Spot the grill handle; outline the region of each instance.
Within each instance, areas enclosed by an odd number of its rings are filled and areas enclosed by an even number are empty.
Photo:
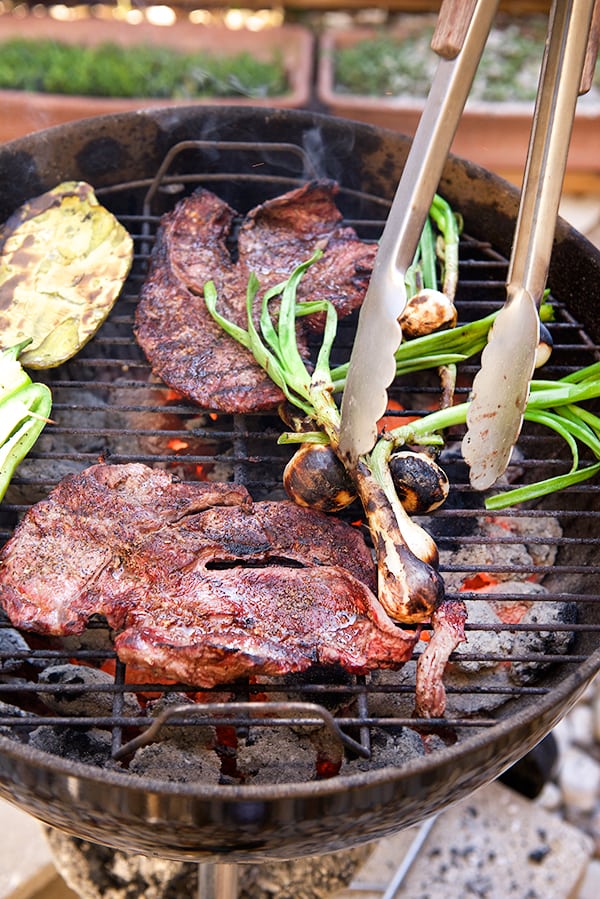
[[[113,759],[117,761],[126,757],[139,748],[156,741],[163,725],[177,723],[176,717],[188,719],[179,723],[189,723],[189,717],[200,718],[193,724],[208,726],[226,725],[247,726],[253,722],[253,717],[258,717],[261,723],[278,725],[285,723],[277,719],[301,715],[307,716],[293,721],[294,726],[326,726],[332,735],[345,747],[363,758],[370,758],[370,750],[343,732],[329,711],[316,703],[302,702],[233,702],[229,703],[201,703],[176,705],[161,712],[147,729],[112,753]],[[236,716],[243,715],[247,716],[242,722]],[[271,721],[269,716],[276,716],[276,720]]]

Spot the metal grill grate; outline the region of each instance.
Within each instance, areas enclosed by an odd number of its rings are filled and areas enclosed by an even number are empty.
[[[244,484],[256,500],[282,497],[281,474],[292,451],[275,443],[282,426],[275,415],[230,415],[198,409],[155,380],[132,332],[134,310],[161,214],[198,184],[211,188],[243,213],[255,203],[292,188],[316,173],[308,157],[297,146],[187,142],[170,153],[154,180],[120,184],[97,192],[135,237],[135,265],[124,292],[103,328],[72,362],[47,375],[54,395],[53,416],[57,424],[47,429],[16,476],[1,508],[0,539],[6,540],[24,511],[47,493],[67,473],[80,470],[102,458],[115,463],[142,462],[172,470],[184,479],[229,480]],[[485,571],[525,582],[531,576],[544,577],[546,593],[527,596],[540,608],[539,620],[523,624],[477,622],[466,625],[471,642],[461,654],[461,663],[476,663],[485,671],[499,663],[514,663],[539,669],[539,678],[527,677],[520,683],[491,684],[485,678],[447,684],[452,707],[445,721],[419,722],[408,712],[379,713],[382,698],[406,699],[407,711],[414,691],[409,665],[407,679],[393,683],[374,677],[349,679],[334,671],[326,678],[294,678],[293,691],[302,701],[334,708],[334,725],[357,741],[350,750],[368,757],[374,730],[421,726],[458,736],[493,725],[520,698],[546,694],[557,677],[585,659],[597,643],[598,624],[589,622],[585,610],[599,602],[596,524],[600,515],[599,486],[587,485],[553,496],[534,508],[485,514],[491,522],[536,522],[525,538],[508,527],[490,537],[473,529],[483,514],[482,497],[471,490],[459,450],[450,445],[443,459],[452,480],[451,500],[429,520],[442,554],[441,573],[447,577],[481,573],[481,561],[455,557],[456,548],[551,546],[557,553],[548,564],[514,561],[509,552],[504,561],[487,563]],[[110,729],[115,757],[136,730],[149,724],[147,715],[124,715],[125,696],[195,691],[191,686],[138,682],[102,640],[100,649],[25,635],[31,648],[2,650],[1,700],[22,709],[22,715],[0,711],[0,729],[16,734],[41,723],[50,727]],[[491,245],[462,235],[458,303],[460,323],[488,314],[502,302],[507,264]],[[111,714],[50,715],[39,702],[43,694],[79,697],[90,688],[80,685],[38,683],[37,671],[51,659],[114,669],[114,682],[92,689],[112,697]],[[555,378],[598,359],[598,349],[564,305],[552,298],[557,319],[550,327],[554,340],[554,353],[545,371]],[[522,455],[514,466],[523,478],[563,472],[568,465],[562,441],[526,425],[519,445]],[[342,188],[337,201],[346,219],[364,239],[377,239],[389,204],[387,199]],[[573,634],[573,641],[559,649],[503,652],[475,647],[476,634]],[[391,392],[408,413],[423,414],[423,405],[435,401],[438,389],[434,380],[427,376],[398,384]],[[269,683],[236,685],[231,691],[240,703],[281,693],[284,680]],[[246,706],[220,721],[238,728],[274,725],[277,717],[249,718]],[[545,618],[544,610],[547,603],[575,604],[578,614],[564,621]],[[498,698],[489,711],[472,711],[460,698],[474,694]],[[285,723],[297,726],[320,723],[319,715],[290,708]],[[462,366],[457,396],[466,397],[477,362]],[[340,327],[341,358],[347,358],[354,326],[352,320]],[[495,598],[518,603],[521,593],[509,587]],[[482,600],[477,590],[465,590],[459,596],[475,603]],[[181,719],[182,723],[198,724],[198,715]],[[102,632],[102,622],[96,622],[89,633]],[[559,520],[560,532],[546,526]],[[463,434],[455,430],[456,447]]]

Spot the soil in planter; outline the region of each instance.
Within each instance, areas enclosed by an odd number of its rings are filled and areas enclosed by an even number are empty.
[[[214,55],[207,52],[182,53],[167,47],[138,45],[133,47],[124,47],[109,43],[85,47],[52,40],[30,40],[23,38],[0,43],[0,89],[31,91],[46,93],[87,96],[194,99],[210,96],[219,97],[269,97],[283,95],[290,88],[281,54],[275,53],[270,61],[257,60],[249,51],[230,56]]]

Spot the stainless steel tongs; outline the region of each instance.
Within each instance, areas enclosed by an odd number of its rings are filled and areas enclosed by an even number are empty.
[[[546,285],[577,97],[590,88],[598,51],[600,0],[594,9],[594,0],[554,0],[549,16],[548,31],[536,101],[522,191],[507,280],[506,301],[491,329],[489,341],[482,354],[481,367],[474,380],[467,419],[468,429],[462,444],[463,455],[470,467],[470,480],[473,487],[483,490],[491,486],[505,470],[521,428],[539,341],[539,308]]]
[[[394,355],[401,341],[401,330],[397,320],[407,302],[405,278],[408,267],[412,264],[419,240],[453,140],[498,4],[498,0],[443,0],[431,46],[440,60],[390,211],[380,242],[370,282],[361,310],[341,408],[340,449],[351,462],[372,449],[377,437],[376,423],[384,413],[387,403],[387,389],[394,377],[396,367]]]

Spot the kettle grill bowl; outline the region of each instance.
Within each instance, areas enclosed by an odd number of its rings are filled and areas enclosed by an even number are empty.
[[[540,683],[549,689],[542,695],[523,695],[498,717],[497,724],[439,752],[403,764],[315,782],[259,786],[180,784],[141,777],[57,757],[0,736],[0,794],[45,822],[82,838],[130,851],[176,859],[248,862],[325,853],[375,839],[414,824],[497,777],[538,743],[565,714],[600,668],[597,629],[599,622],[593,548],[581,546],[577,558],[580,620],[590,627],[577,632],[571,660],[561,667],[560,676],[544,675]],[[0,147],[0,220],[4,220],[19,204],[64,180],[87,180],[99,191],[127,181],[145,185],[154,177],[168,150],[180,141],[197,140],[286,142],[309,148],[318,158],[318,175],[341,181],[346,189],[391,199],[408,151],[409,139],[395,133],[308,112],[242,108],[178,107],[94,118],[40,132]],[[519,192],[496,176],[468,162],[451,157],[446,166],[439,190],[464,217],[465,230],[476,239],[490,242],[498,253],[509,256]],[[598,304],[600,300],[600,253],[562,220],[558,225],[549,281],[553,293],[581,324],[591,344],[598,341]],[[570,535],[576,538],[590,526],[573,520]],[[127,212],[127,194],[115,201]]]

